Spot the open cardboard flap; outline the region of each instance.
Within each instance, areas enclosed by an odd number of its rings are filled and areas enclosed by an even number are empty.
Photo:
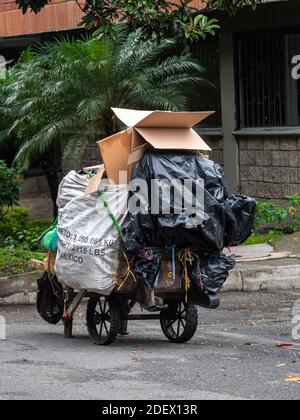
[[[139,111],[116,108],[111,108],[115,114],[127,127],[136,128],[191,128],[200,123],[209,116],[214,113],[213,111],[201,112],[182,112],[160,111]]]
[[[136,131],[154,148],[160,150],[194,150],[211,151],[211,149],[193,129],[185,128],[167,128],[163,129],[155,128],[136,128]]]
[[[109,179],[113,181],[117,184],[119,183],[119,176],[120,172],[127,172],[130,177],[130,167],[128,167],[128,158],[131,152],[132,148],[132,130],[125,130],[98,142],[100,153],[105,166],[106,174]]]
[[[101,182],[105,172],[105,168],[104,165],[101,165],[98,170],[97,174],[90,178],[86,189],[84,195],[86,197],[98,191],[98,188]]]
[[[192,127],[201,122],[215,112],[210,111],[204,112],[180,112],[158,111],[141,111],[116,108],[111,108],[115,114],[129,129],[98,142],[97,141],[105,167],[107,177],[117,183],[119,182],[119,175],[120,171],[127,173],[130,180],[133,167],[133,165],[141,159],[147,150],[151,149],[164,150],[178,150],[211,151],[210,147],[203,140]]]

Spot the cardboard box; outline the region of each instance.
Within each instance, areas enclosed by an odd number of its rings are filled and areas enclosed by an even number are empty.
[[[140,111],[116,108],[112,108],[115,114],[129,129],[97,142],[105,167],[107,177],[117,184],[119,183],[119,171],[127,172],[129,182],[134,164],[141,159],[146,151],[150,149],[160,150],[205,151],[211,151],[210,147],[203,140],[196,132],[193,127],[201,122],[215,112],[179,112],[157,111]]]
[[[179,292],[183,290],[183,268],[182,264],[178,261],[176,261],[176,268],[175,279],[172,278],[173,275],[172,270],[172,260],[163,260],[162,263],[161,269],[158,275],[157,282],[155,288],[155,292],[158,294],[162,293]],[[119,293],[125,293],[132,294],[136,293],[137,289],[137,284],[135,280],[131,274],[124,282],[124,273],[126,272],[127,266],[126,262],[120,258],[119,267],[119,273],[118,284],[117,289]]]
[[[104,175],[105,171],[104,165],[100,165],[100,166],[88,168],[84,168],[84,169],[87,173],[91,171],[89,170],[94,170],[96,173],[89,179],[87,187],[85,191],[84,196],[86,197],[98,191],[98,189]]]

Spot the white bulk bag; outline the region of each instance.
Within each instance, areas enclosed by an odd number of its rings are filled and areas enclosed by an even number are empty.
[[[70,200],[59,212],[58,229],[58,250],[55,267],[56,274],[60,282],[73,289],[86,289],[109,295],[115,286],[115,280],[118,269],[119,261],[120,236],[110,214],[103,201],[105,200],[120,226],[125,220],[127,213],[128,186],[109,185],[103,187],[103,194],[101,199],[98,192],[84,198],[84,188],[81,196]],[[67,196],[64,186],[60,192],[63,196]]]
[[[86,189],[88,185],[88,176],[79,174],[74,171],[70,171],[63,179],[59,187],[57,201],[58,210],[62,210],[66,204],[74,198],[83,197]]]

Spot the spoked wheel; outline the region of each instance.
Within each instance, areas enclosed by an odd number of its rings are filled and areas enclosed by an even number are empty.
[[[87,307],[87,326],[89,334],[95,344],[100,345],[109,345],[114,341],[118,334],[120,327],[120,311],[118,306],[112,298],[103,297],[99,295],[94,295],[89,299]]]
[[[161,320],[161,327],[164,334],[171,342],[178,343],[184,343],[190,340],[194,335],[197,329],[198,323],[198,316],[197,307],[192,304],[187,304],[181,301],[179,302],[169,303],[169,308],[160,314],[164,317]]]

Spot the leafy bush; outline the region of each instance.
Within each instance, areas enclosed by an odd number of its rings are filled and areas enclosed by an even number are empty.
[[[293,195],[287,197],[289,206],[288,209],[288,218],[285,230],[288,233],[292,233],[300,231],[300,195]]]
[[[29,213],[27,209],[23,208],[14,208],[9,210],[0,222],[0,245],[11,248],[15,248],[22,247],[22,248],[34,251],[40,249],[37,239],[51,224],[52,221],[40,219],[37,220],[29,218]]]
[[[255,227],[255,231],[256,233],[264,231],[273,227],[276,227],[285,233],[289,234],[294,233],[300,231],[300,195],[294,195],[286,197],[288,201],[286,208],[280,206],[276,204],[271,201],[263,202],[257,202],[256,220]]]
[[[87,0],[84,2],[76,2],[83,13],[82,23],[87,30],[98,29],[100,33],[109,33],[122,22],[126,22],[129,28],[143,27],[149,37],[154,32],[166,36],[175,35],[180,36],[181,32],[178,23],[179,17],[186,25],[183,27],[184,33],[192,32],[193,28],[193,17],[203,17],[203,10],[207,12],[216,9],[227,12],[232,16],[240,9],[247,6],[255,9],[257,5],[263,2],[263,0],[207,0],[202,2],[202,10],[197,10],[194,6],[192,0],[182,0],[175,2],[172,0]],[[15,0],[21,10],[25,13],[29,10],[38,13],[52,0]],[[195,35],[202,36],[209,30],[204,30],[201,26],[195,29]]]
[[[8,236],[11,235],[12,229],[21,230],[26,227],[26,223],[28,223],[29,217],[29,213],[28,209],[24,208],[21,208],[17,207],[19,208],[14,208],[10,209],[7,213],[0,221],[0,235],[2,236],[2,240]]]
[[[35,271],[36,269],[30,261],[32,259],[42,260],[45,258],[45,254],[28,251],[20,249],[16,249],[0,248],[0,277],[18,274],[26,272]]]
[[[20,183],[19,174],[14,168],[9,168],[3,160],[0,160],[0,221],[7,212],[9,208],[18,203],[20,188]]]
[[[271,201],[265,202],[257,202],[256,211],[256,224],[255,229],[256,231],[268,226],[271,224],[279,224],[279,225],[287,219],[288,214],[287,210],[279,206]]]

